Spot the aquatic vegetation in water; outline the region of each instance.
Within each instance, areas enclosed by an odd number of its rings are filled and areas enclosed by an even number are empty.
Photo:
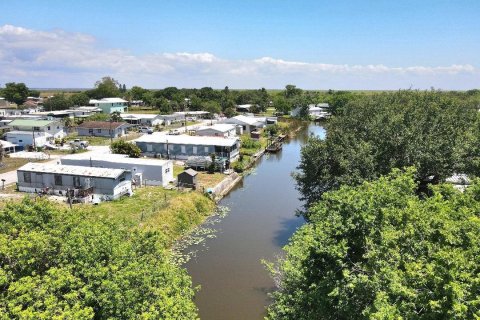
[[[216,232],[219,231],[212,227],[227,216],[230,210],[228,207],[222,206],[218,206],[215,210],[214,214],[210,217],[201,225],[195,228],[189,233],[177,241],[171,249],[171,259],[174,264],[180,266],[188,262],[191,258],[196,257],[198,250],[199,245],[205,249],[207,249],[205,241],[216,237]]]

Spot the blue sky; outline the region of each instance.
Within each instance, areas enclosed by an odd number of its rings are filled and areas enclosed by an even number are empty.
[[[199,87],[203,86],[248,88],[253,87],[281,88],[288,83],[311,89],[377,89],[420,88],[467,89],[480,87],[480,1],[374,1],[289,1],[285,0],[199,1],[42,1],[2,0],[0,6],[0,68],[7,71],[0,74],[0,83],[8,81],[25,81],[28,85],[38,87],[90,87],[100,76],[111,75],[130,86],[135,84],[155,88],[173,85],[181,87]]]

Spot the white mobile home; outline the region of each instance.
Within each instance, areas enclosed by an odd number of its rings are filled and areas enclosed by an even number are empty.
[[[33,193],[41,192],[49,194],[64,195],[69,191],[72,196],[86,202],[94,201],[112,200],[117,199],[123,195],[131,195],[132,191],[131,184],[132,176],[131,172],[121,169],[116,169],[76,166],[59,165],[36,163],[28,163],[17,170],[18,187],[19,191]]]
[[[10,131],[5,134],[5,140],[10,143],[18,146],[22,149],[27,146],[42,147],[46,144],[48,140],[47,133],[38,131],[34,132],[30,131]]]
[[[154,134],[145,135],[139,138],[134,141],[144,154],[150,156],[160,156],[164,158],[185,160],[192,156],[209,156],[214,153],[217,157],[229,159],[231,161],[235,159],[239,156],[239,152],[240,142],[238,138],[229,138],[215,137],[180,135],[168,135],[161,133],[152,133]]]
[[[120,114],[121,118],[126,122],[132,125],[142,126],[146,126],[153,127],[151,126],[161,125],[163,122],[163,120],[159,114],[140,114],[122,113],[124,114]]]
[[[61,159],[62,165],[71,165],[93,167],[123,169],[131,171],[134,180],[137,185],[160,185],[165,186],[174,180],[173,175],[173,161],[169,160],[165,160],[145,158],[130,158],[126,155],[120,154],[97,154],[91,155],[79,153],[66,156]]]
[[[214,124],[210,126],[202,126],[198,128],[194,133],[198,136],[208,136],[225,137],[223,138],[231,137],[235,137],[236,135],[236,125],[230,124]]]
[[[266,123],[265,122],[265,118],[261,119],[253,117],[248,117],[243,115],[239,115],[231,118],[226,119],[221,121],[222,123],[238,125],[242,126],[244,134],[245,133],[250,133],[253,131],[257,130],[257,129],[265,127]]]

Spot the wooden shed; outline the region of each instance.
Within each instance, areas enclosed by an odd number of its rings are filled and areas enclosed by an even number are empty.
[[[178,187],[180,187],[196,189],[196,183],[197,185],[196,177],[198,173],[194,170],[192,169],[188,169],[178,175]]]

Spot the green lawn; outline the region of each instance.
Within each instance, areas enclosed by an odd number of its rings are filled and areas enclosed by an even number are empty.
[[[21,158],[14,158],[6,157],[1,161],[0,172],[1,173],[3,173],[18,169],[20,167],[30,162],[30,160]]]

